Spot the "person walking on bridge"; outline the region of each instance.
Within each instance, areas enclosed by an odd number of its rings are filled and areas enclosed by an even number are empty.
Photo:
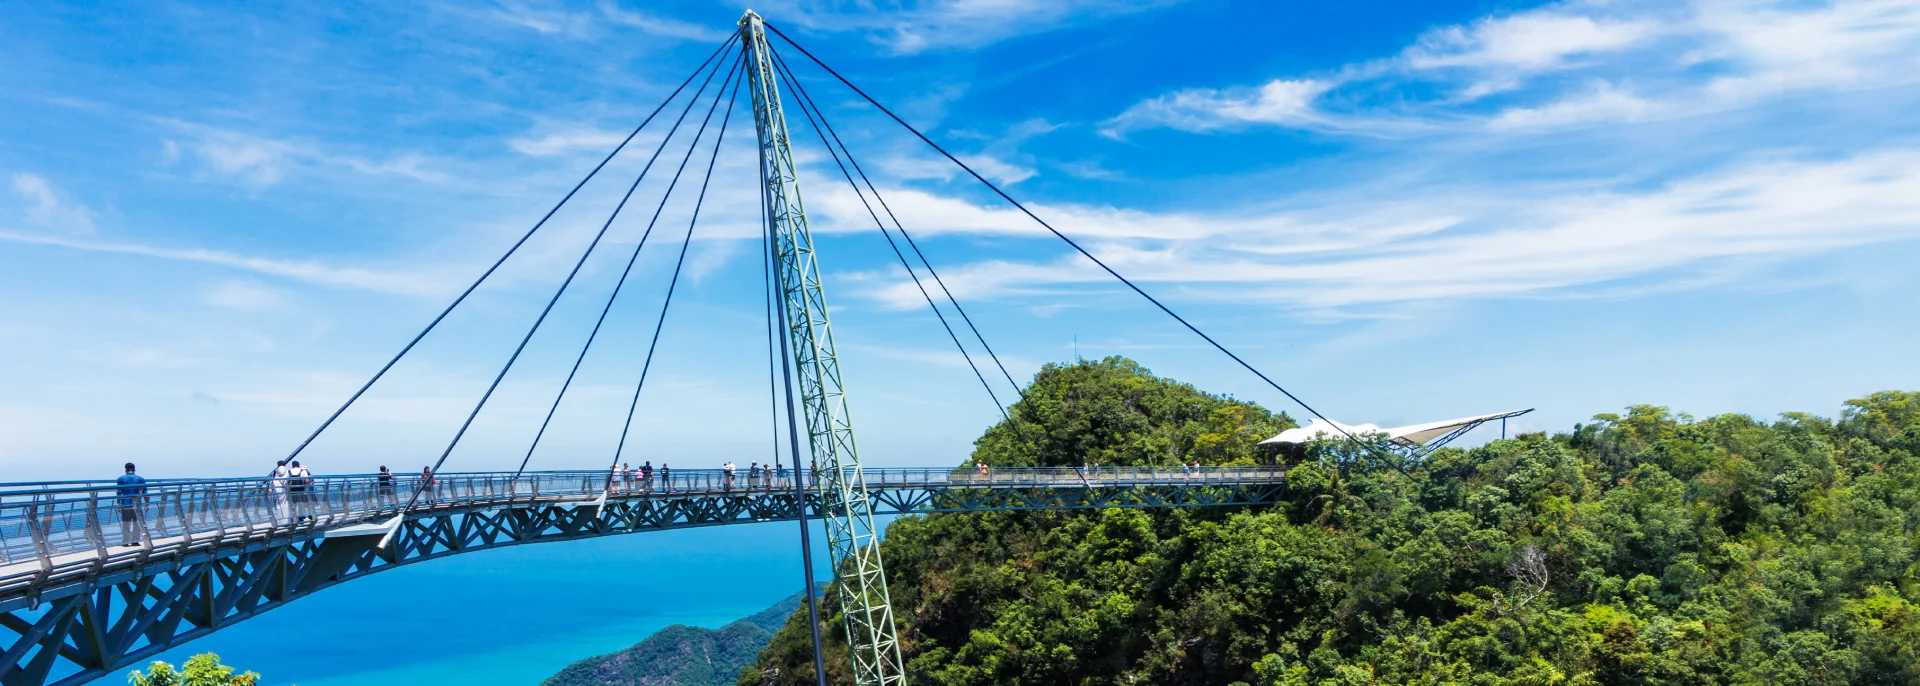
[[[295,523],[301,523],[311,520],[313,512],[311,492],[312,488],[311,471],[296,460],[289,463],[289,489],[292,495],[292,502],[298,513],[298,517]]]
[[[730,460],[723,464],[722,470],[723,474],[723,490],[730,490],[733,484],[735,471],[735,464]]]
[[[291,517],[288,501],[288,483],[290,472],[288,461],[283,459],[277,462],[276,467],[270,472],[269,491],[271,497],[275,524],[280,525],[289,522]]]
[[[376,479],[376,488],[377,496],[381,505],[391,505],[395,501],[394,478],[387,466],[381,464]]]
[[[670,468],[668,463],[663,462],[660,468],[660,476],[664,492],[671,492],[671,483]]]
[[[425,466],[419,478],[418,490],[423,496],[422,500],[428,503],[434,502],[435,496],[435,492],[436,480],[431,466]]]
[[[756,461],[750,461],[749,478],[748,488],[758,488],[760,484],[760,476],[761,469]]]
[[[649,460],[643,463],[640,469],[640,482],[643,492],[650,494],[653,488],[653,480],[654,470]]]
[[[145,479],[137,474],[135,464],[128,461],[124,466],[124,473],[116,479],[116,503],[118,510],[123,546],[131,547],[140,545],[141,534],[144,529],[141,525],[142,511],[141,502],[146,492]]]

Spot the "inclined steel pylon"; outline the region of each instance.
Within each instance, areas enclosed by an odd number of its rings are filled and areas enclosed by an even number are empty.
[[[766,189],[765,200],[777,257],[777,284],[785,317],[783,326],[790,341],[817,482],[856,684],[904,685],[904,675],[869,496],[857,452],[814,247],[796,178],[794,161],[777,85],[778,80],[761,17],[750,10],[739,20],[762,160],[761,177]]]

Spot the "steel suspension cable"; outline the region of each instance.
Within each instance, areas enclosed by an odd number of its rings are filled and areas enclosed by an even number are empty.
[[[550,299],[508,359],[433,465],[430,473],[439,474],[444,463],[471,426],[518,359],[603,238],[611,224],[611,217],[597,234]],[[423,489],[416,489],[403,512],[409,511]],[[715,68],[709,75],[700,92],[704,93],[705,87],[720,70]]]
[[[770,255],[763,249],[763,292],[765,304],[769,381],[770,418],[772,425],[772,451],[775,465],[779,464],[781,451],[779,425],[780,414],[778,353],[775,339],[776,331],[774,320],[774,291],[772,265]],[[764,241],[770,222],[766,200],[767,194],[765,181],[760,179],[759,185],[762,198],[759,209]],[[756,178],[765,168],[764,162],[765,154],[764,147],[757,150],[762,163],[756,172]]]
[[[429,333],[470,295],[539,230],[589,181],[594,177],[689,84],[732,44],[731,39],[720,46],[651,113],[596,165],[501,256],[365,383],[360,387],[289,454],[286,461],[295,458],[389,371]]]
[[[744,69],[736,67],[723,85],[707,115],[708,122],[719,101],[721,93],[725,93],[728,85],[733,85],[732,95],[714,144],[712,156],[692,211],[688,227],[650,344],[645,360],[613,458],[613,466],[619,465],[641,393],[648,375],[685,260],[717,159],[737,97],[740,83],[744,83],[744,77],[735,83],[734,76],[744,75]],[[610,466],[608,478],[611,483],[613,467]],[[698,146],[699,138],[697,134],[693,145]],[[690,147],[688,155],[692,153],[694,147]]]
[[[766,28],[797,49],[810,60],[877,109],[886,115],[1024,214],[1169,316],[1315,417],[1327,422],[1354,443],[1372,447],[1330,419],[1193,324],[1108,265],[1072,239],[1053,227],[1024,205],[907,122],[772,24],[766,23]]]
[[[650,237],[655,223],[650,221],[642,236],[632,251],[618,280],[580,351],[520,465],[515,472],[516,477],[523,473],[578,372],[632,271],[638,256]],[[639,175],[601,229],[603,234],[619,214],[680,127],[708,84],[703,82],[701,90],[692,96],[668,133],[662,140]],[[673,188],[671,184],[662,197],[661,208],[671,195]],[[659,213],[657,209],[653,219],[658,219]]]
[[[785,379],[785,403],[791,462],[794,466],[794,500],[799,529],[808,618],[817,686],[827,686],[824,670],[824,655],[818,608],[819,593],[815,576],[807,512],[808,502],[806,491],[809,470],[802,468],[798,448],[798,424],[793,404],[793,382],[787,335],[786,302],[783,296],[780,300],[779,326],[782,331],[775,346],[774,290],[778,290],[774,239],[771,219],[768,210],[770,203],[770,191],[762,176],[766,168],[766,149],[757,145],[760,162],[756,175],[761,194],[763,278],[766,289],[770,363],[770,376],[777,371],[772,368],[773,356],[777,350],[780,363],[776,374]],[[776,462],[779,454],[779,403],[775,404],[773,418]],[[772,387],[776,380],[770,377],[770,392],[778,393]]]
[[[969,366],[1009,425],[1013,423],[1009,413],[964,346],[946,318],[932,298],[886,226],[872,206],[833,146],[828,140],[826,130],[811,111],[811,100],[799,96],[796,101],[810,126],[816,133],[850,186],[859,198],[901,264],[908,272],[911,279]],[[790,91],[799,92],[791,76],[784,71],[776,60],[776,72],[782,81],[787,82]]]
[[[1015,380],[934,268],[874,185],[805,88],[777,52],[771,52],[774,64],[785,73],[791,88],[805,104],[819,114],[820,121],[846,158],[847,162],[872,194],[883,210],[945,296],[950,305],[957,313],[1002,374],[1022,400],[1026,399],[1023,386]]]

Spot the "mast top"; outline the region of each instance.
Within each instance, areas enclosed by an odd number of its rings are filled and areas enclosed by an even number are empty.
[[[737,23],[741,26],[747,26],[751,24],[761,24],[764,20],[755,11],[748,9]]]

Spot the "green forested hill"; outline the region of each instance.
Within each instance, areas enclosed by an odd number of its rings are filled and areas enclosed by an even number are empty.
[[[1306,455],[1291,474],[1289,503],[1262,509],[963,514],[904,518],[891,525],[883,548],[913,683],[950,684],[1913,684],[1920,676],[1920,393],[1884,392],[1847,403],[1837,421],[1795,412],[1767,422],[1733,414],[1699,420],[1658,407],[1638,406],[1552,436],[1534,433],[1468,450],[1442,450],[1421,464],[1397,465],[1337,447]],[[1043,369],[1011,426],[995,426],[978,443],[974,459],[996,464],[1075,464],[1083,453],[1108,464],[1169,463],[1195,456],[1207,464],[1257,459],[1252,443],[1287,423],[1284,417],[1152,376],[1128,361],[1114,359]],[[812,683],[804,619],[791,617],[740,683]],[[846,670],[844,648],[835,635],[828,670]]]
[[[770,635],[801,603],[803,594],[796,594],[767,609],[717,629],[709,629],[676,624],[664,628],[635,645],[622,650],[577,661],[543,682],[543,686],[700,686],[733,684],[743,665],[750,664],[758,652],[767,645]]]

